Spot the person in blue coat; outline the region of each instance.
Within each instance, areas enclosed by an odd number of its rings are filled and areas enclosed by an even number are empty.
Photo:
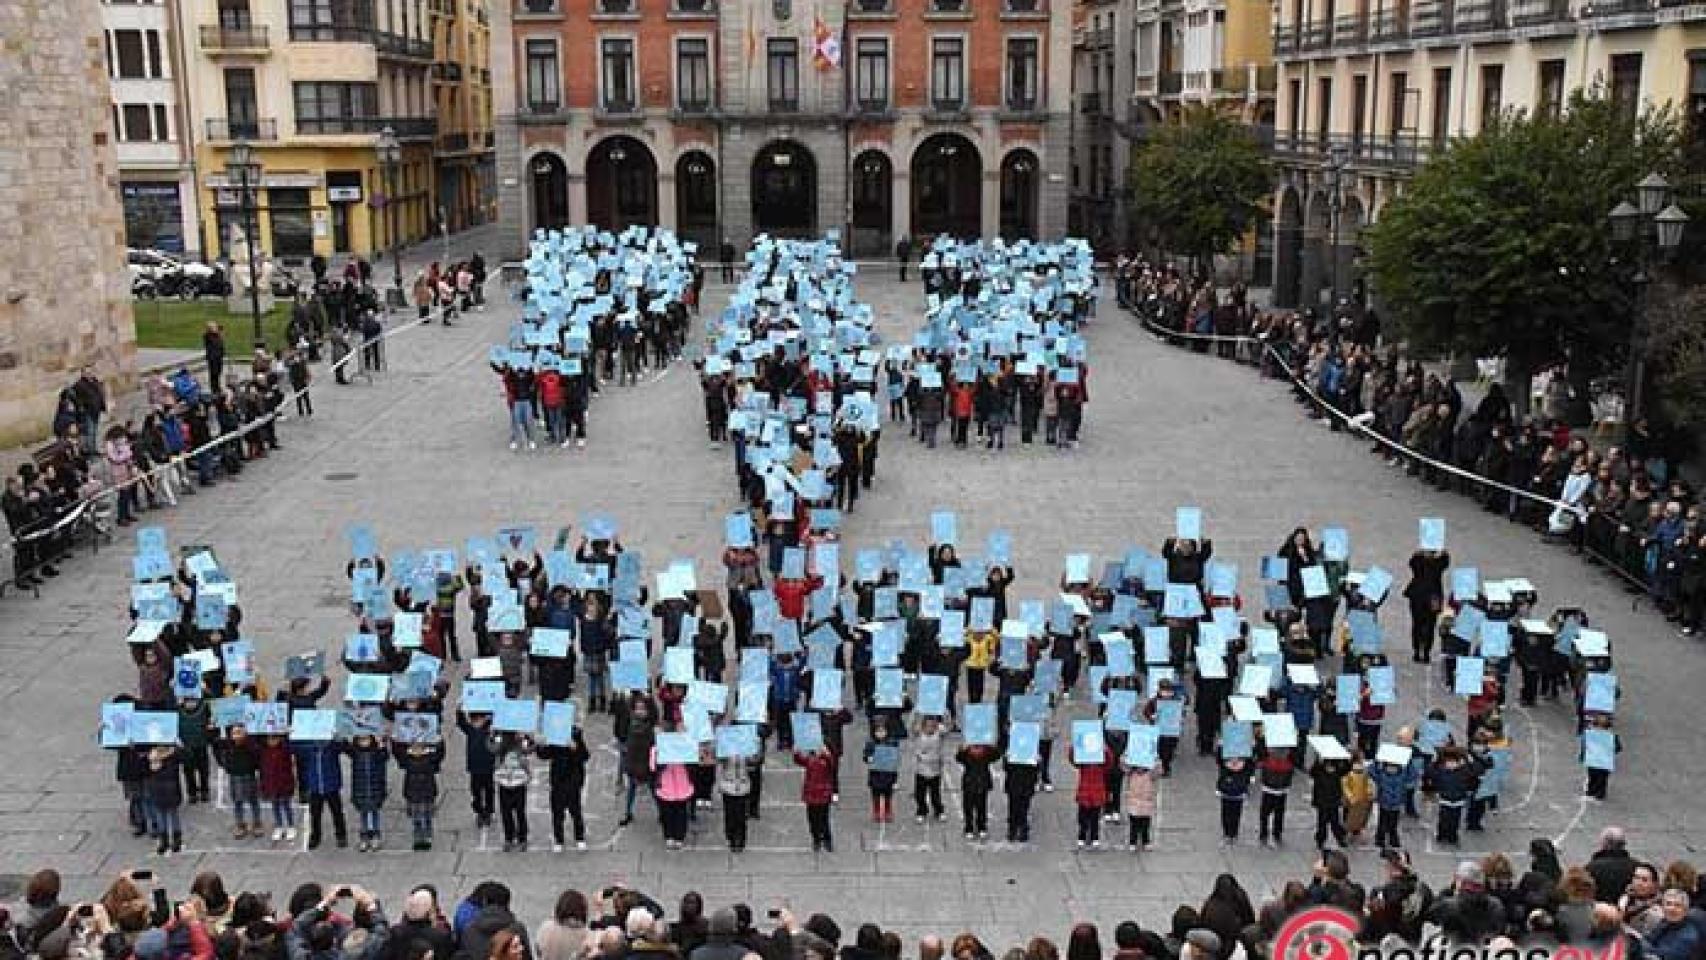
[[[299,781],[307,795],[310,812],[309,850],[315,849],[321,844],[323,812],[329,808],[334,829],[336,845],[340,848],[348,848],[347,829],[341,796],[343,785],[341,758],[345,746],[335,741],[302,741],[295,745]]]
[[[350,761],[350,788],[352,804],[358,812],[360,822],[359,849],[363,852],[381,849],[382,839],[382,809],[387,796],[389,756],[384,745],[375,736],[356,736],[348,750]]]
[[[771,727],[777,732],[779,749],[787,753],[794,748],[790,716],[797,706],[800,694],[802,670],[792,653],[781,653],[774,658],[770,670],[769,706]]]
[[[1377,826],[1375,837],[1375,844],[1382,849],[1402,849],[1398,833],[1398,823],[1403,812],[1406,792],[1410,782],[1410,764],[1381,763],[1377,762],[1370,771],[1376,787]]]
[[[1690,919],[1690,896],[1683,891],[1675,888],[1664,891],[1660,899],[1660,906],[1663,916],[1661,923],[1645,939],[1646,952],[1662,960],[1689,960],[1698,956],[1702,942],[1699,927]]]

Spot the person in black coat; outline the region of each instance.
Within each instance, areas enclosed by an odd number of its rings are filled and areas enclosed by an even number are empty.
[[[564,813],[570,814],[577,849],[586,849],[586,830],[582,807],[582,797],[590,752],[585,744],[581,730],[575,729],[569,746],[541,745],[536,748],[536,756],[549,762],[550,808],[555,851],[561,852],[564,842]]]
[[[1411,579],[1403,594],[1409,600],[1413,662],[1429,663],[1439,615],[1444,606],[1445,596],[1443,578],[1452,561],[1447,551],[1417,550],[1409,559]]]

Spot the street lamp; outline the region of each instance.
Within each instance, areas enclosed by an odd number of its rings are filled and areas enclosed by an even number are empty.
[[[391,302],[396,306],[406,302],[403,292],[403,279],[399,254],[399,231],[396,207],[397,193],[396,180],[401,158],[401,148],[393,128],[387,125],[380,132],[376,146],[377,157],[382,167],[386,185],[386,204],[390,254],[392,259],[394,287]]]
[[[265,347],[262,325],[259,292],[260,275],[256,264],[256,243],[254,219],[255,207],[255,190],[260,178],[260,163],[255,159],[253,147],[247,139],[238,139],[231,148],[227,164],[227,179],[237,184],[243,233],[247,256],[249,296],[252,316],[254,347]]]
[[[1621,201],[1607,215],[1613,241],[1618,248],[1627,249],[1635,271],[1630,280],[1635,292],[1635,314],[1631,325],[1624,388],[1623,435],[1626,446],[1633,425],[1641,416],[1644,367],[1642,352],[1648,319],[1648,291],[1655,273],[1672,259],[1680,246],[1689,218],[1671,199],[1671,187],[1663,176],[1654,171],[1636,185],[1637,204]]]
[[[1341,219],[1343,204],[1343,172],[1348,165],[1349,151],[1344,144],[1335,144],[1330,147],[1325,170],[1330,199],[1331,229],[1331,241],[1329,254],[1331,258],[1332,303],[1330,309],[1335,309],[1340,301],[1342,288],[1340,243]]]

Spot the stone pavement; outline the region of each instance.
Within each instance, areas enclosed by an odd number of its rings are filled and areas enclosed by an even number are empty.
[[[393,901],[415,880],[432,880],[450,897],[491,876],[511,882],[523,917],[541,919],[559,890],[627,880],[671,905],[688,888],[710,900],[834,910],[846,929],[867,916],[907,936],[975,929],[997,950],[1037,932],[1064,939],[1070,920],[1165,922],[1175,905],[1201,902],[1217,872],[1235,871],[1259,899],[1310,868],[1308,788],[1293,791],[1284,851],[1257,849],[1252,807],[1240,846],[1220,848],[1209,764],[1187,750],[1161,794],[1159,851],[1073,853],[1072,777],[1055,758],[1058,792],[1039,796],[1031,848],[966,844],[956,824],[913,824],[905,775],[896,824],[871,826],[860,763],[845,765],[835,855],[810,854],[798,793],[800,775],[771,755],[762,818],[740,858],[723,850],[719,810],[699,819],[688,851],[665,853],[647,800],[634,827],[619,829],[607,719],[592,719],[588,738],[597,755],[587,794],[593,851],[551,855],[542,788],[531,796],[533,852],[505,855],[473,829],[455,736],[433,853],[276,850],[229,840],[227,813],[187,807],[189,852],[160,862],[126,831],[111,758],[93,746],[97,701],[134,684],[123,642],[129,546],[86,560],[37,599],[0,598],[0,723],[0,765],[17,772],[0,783],[0,874],[57,866],[75,894],[92,891],[123,866],[153,864],[178,892],[197,869],[219,869],[233,889],[269,889],[282,899],[301,880],[357,879]],[[847,523],[848,549],[901,536],[921,543],[933,508],[958,510],[963,538],[977,542],[998,526],[1014,532],[1017,599],[1049,593],[1069,551],[1117,557],[1131,544],[1159,545],[1178,505],[1200,504],[1218,556],[1239,563],[1245,596],[1256,597],[1256,565],[1296,524],[1347,526],[1355,564],[1403,572],[1421,515],[1447,518],[1452,557],[1489,577],[1528,576],[1546,605],[1581,604],[1615,640],[1623,686],[1622,753],[1608,804],[1582,805],[1570,713],[1558,704],[1514,713],[1515,765],[1503,811],[1462,852],[1523,851],[1537,833],[1561,839],[1567,859],[1583,859],[1601,825],[1629,824],[1637,855],[1683,856],[1706,837],[1688,796],[1706,768],[1689,740],[1702,652],[1569,553],[1386,467],[1362,446],[1302,418],[1284,388],[1238,365],[1161,345],[1107,303],[1089,333],[1092,372],[1085,439],[1079,450],[924,451],[892,424],[885,429],[877,484]],[[370,385],[316,385],[317,417],[284,429],[286,451],[174,512],[156,515],[176,544],[211,543],[241,587],[246,623],[273,675],[289,652],[337,645],[348,630],[345,525],[372,521],[385,550],[451,545],[511,522],[554,529],[596,508],[619,518],[623,540],[652,566],[692,555],[705,582],[719,586],[720,519],[735,503],[730,451],[707,448],[694,376],[682,365],[634,388],[609,388],[594,402],[587,449],[508,452],[501,388],[483,360],[514,309],[498,306],[453,328],[418,327],[390,343],[390,370]],[[1407,722],[1449,697],[1402,656],[1408,628],[1401,600],[1387,604],[1383,620],[1399,666],[1401,702],[1389,723]],[[921,289],[874,268],[859,283],[890,337],[907,335],[920,314]],[[1433,851],[1426,828],[1407,823],[1403,838],[1429,879],[1442,882],[1459,851]],[[407,838],[394,775],[388,837],[394,848]],[[1365,848],[1352,856],[1359,879],[1376,877],[1375,855]],[[998,836],[1006,807],[997,792],[991,806]],[[728,290],[711,284],[706,303],[718,308]]]

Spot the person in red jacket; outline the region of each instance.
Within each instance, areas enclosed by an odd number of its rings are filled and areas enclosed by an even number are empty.
[[[814,851],[833,852],[830,810],[835,791],[834,774],[834,758],[824,749],[810,752],[795,752],[794,762],[805,770],[801,798],[807,809],[808,822]]]
[[[949,398],[952,421],[952,443],[957,447],[963,448],[967,447],[970,420],[974,411],[975,385],[970,383],[956,382],[951,389]]]
[[[550,442],[568,446],[568,439],[565,433],[564,414],[565,398],[564,379],[555,367],[547,367],[540,371],[536,378],[537,392],[547,426],[547,434]]]
[[[271,804],[274,826],[271,838],[273,842],[290,841],[296,839],[295,811],[296,787],[293,756],[283,735],[269,735],[262,738],[259,768],[259,794],[261,799]]]
[[[1095,848],[1101,848],[1099,834],[1102,810],[1108,799],[1106,764],[1109,752],[1104,748],[1102,759],[1096,762],[1081,762],[1070,749],[1068,760],[1078,768],[1076,798],[1078,828],[1077,847],[1081,849],[1087,844]]]
[[[823,582],[822,577],[813,576],[806,578],[779,578],[774,581],[772,589],[776,598],[778,611],[782,617],[798,622],[803,620],[806,610],[806,603],[809,597]]]

